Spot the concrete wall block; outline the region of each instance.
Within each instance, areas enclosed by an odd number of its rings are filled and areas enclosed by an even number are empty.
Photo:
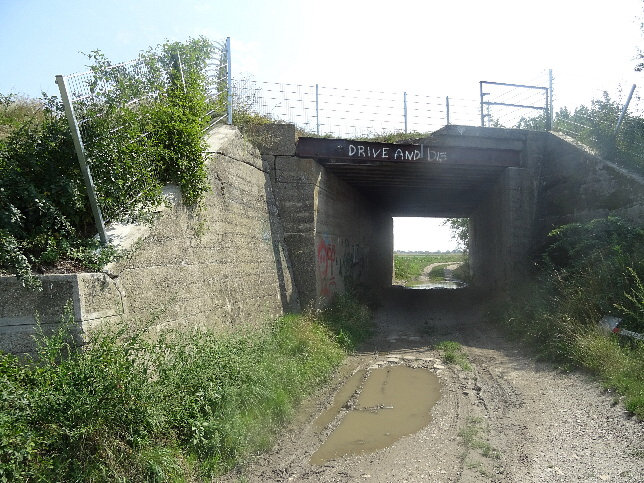
[[[36,334],[36,323],[40,322],[44,333],[50,333],[60,326],[64,319],[67,309],[71,309],[75,325],[71,330],[79,335],[95,327],[106,323],[120,321],[125,316],[125,308],[120,288],[116,282],[103,273],[85,273],[81,274],[56,274],[39,276],[42,282],[43,291],[33,291],[26,289],[13,277],[0,277],[0,350],[15,353],[35,351],[35,344],[32,336]]]
[[[253,125],[246,129],[244,133],[245,137],[254,145],[258,148],[262,155],[294,156],[295,152],[296,133],[294,124],[264,124],[260,125]]]
[[[323,168],[312,159],[304,158],[299,158],[292,156],[277,156],[275,160],[275,176],[277,183],[310,184],[317,185],[322,175]]]
[[[212,131],[206,140],[207,144],[207,151],[217,159],[217,155],[226,157],[241,163],[247,164],[261,170],[263,169],[261,156],[257,148],[250,143],[244,140],[240,132],[235,128],[231,126],[221,126]]]

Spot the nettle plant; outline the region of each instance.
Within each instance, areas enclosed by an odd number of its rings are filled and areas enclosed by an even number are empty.
[[[183,42],[167,42],[140,54],[134,63],[114,65],[98,50],[89,54],[91,74],[86,87],[92,95],[75,107],[78,116],[83,118],[82,135],[103,216],[106,221],[129,221],[143,218],[162,202],[162,186],[169,183],[181,186],[185,204],[197,207],[208,187],[203,133],[210,120],[209,113],[222,111],[224,96],[208,97],[206,67],[215,50],[214,45],[204,37]],[[115,251],[94,239],[94,226],[85,189],[62,105],[53,97],[36,101],[0,95],[0,264],[0,271],[16,275],[26,285],[37,288],[39,283],[31,271],[98,269],[113,258]]]

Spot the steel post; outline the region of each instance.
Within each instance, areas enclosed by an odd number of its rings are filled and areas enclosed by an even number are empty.
[[[628,96],[627,100],[620,114],[618,121],[614,130],[613,135],[616,135],[623,121],[623,119],[626,113],[636,87],[636,84],[633,84]]]
[[[315,102],[316,116],[316,120],[317,130],[316,128],[317,135],[320,135],[320,131],[319,112],[319,86],[317,83],[315,86]]]
[[[404,132],[407,133],[408,131],[408,123],[407,104],[407,94],[408,93],[404,92]]]
[[[91,208],[101,243],[105,245],[108,241],[103,219],[101,211],[98,203],[94,184],[88,164],[83,143],[74,111],[73,105],[68,94],[64,76],[57,74],[56,79],[64,106],[67,119],[70,127],[71,133],[80,167],[85,183]]]
[[[231,60],[231,52],[230,37],[226,37],[226,47],[227,69],[227,104],[228,124],[232,126],[233,120],[233,106],[232,83]]]

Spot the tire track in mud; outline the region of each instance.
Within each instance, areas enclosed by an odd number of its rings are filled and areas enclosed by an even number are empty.
[[[464,290],[421,291],[397,290],[389,294],[376,314],[377,334],[359,353],[349,358],[334,380],[304,404],[295,421],[269,453],[254,458],[247,467],[224,477],[221,481],[288,481],[343,482],[363,481],[380,482],[424,481],[439,482],[517,482],[606,481],[630,483],[644,481],[644,424],[629,417],[621,406],[613,404],[613,397],[580,373],[565,373],[546,363],[535,361],[528,351],[506,340],[496,328],[484,322],[480,299]],[[310,464],[310,458],[333,428],[316,429],[315,418],[332,404],[334,395],[354,372],[363,369],[367,373],[374,362],[393,355],[399,357],[401,363],[418,367],[423,359],[437,359],[441,355],[431,348],[443,339],[462,343],[472,367],[469,371],[452,365],[436,370],[441,382],[441,398],[432,409],[432,422],[418,432],[404,437],[389,447],[375,452],[339,458],[318,466]]]

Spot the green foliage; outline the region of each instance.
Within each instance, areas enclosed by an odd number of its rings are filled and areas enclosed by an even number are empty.
[[[571,135],[580,142],[594,149],[601,157],[644,173],[644,159],[641,148],[644,143],[644,119],[626,114],[617,134],[613,134],[623,106],[611,99],[605,91],[602,98],[592,100],[590,106],[580,106],[572,112],[565,108],[561,109],[555,117],[553,125],[554,129]]]
[[[62,106],[53,98],[41,100],[39,113],[15,120],[14,126],[5,139],[0,142],[0,269],[17,275],[26,286],[37,287],[39,282],[31,275],[31,267],[41,269],[58,266],[63,259],[70,265],[85,266],[96,266],[108,258],[111,252],[102,248],[88,236],[93,225],[79,168],[75,160],[69,129],[62,112]]]
[[[578,223],[563,226],[551,232],[549,245],[544,250],[544,267],[549,275],[548,282],[554,294],[574,312],[574,318],[589,324],[595,323],[605,314],[618,314],[619,310],[615,305],[628,303],[628,295],[633,295],[637,290],[638,274],[644,273],[644,230],[615,217],[609,217],[582,224]],[[624,318],[623,327],[639,332],[644,332],[644,319],[635,314],[621,313]]]
[[[469,218],[449,218],[444,221],[444,226],[448,226],[452,232],[452,238],[457,242],[459,247],[466,252],[469,252],[470,237]]]
[[[430,137],[431,133],[423,133],[415,131],[410,132],[396,131],[394,132],[390,132],[374,133],[368,136],[357,138],[360,140],[375,142],[394,143],[416,143],[418,139]]]
[[[547,130],[548,127],[546,114],[544,113],[537,116],[529,117],[523,117],[519,120],[515,126],[515,128],[520,129],[542,131]]]
[[[76,104],[77,117],[84,120],[81,128],[92,174],[104,219],[108,221],[124,221],[145,217],[162,202],[161,187],[168,183],[179,184],[187,205],[197,205],[208,188],[205,164],[203,130],[209,121],[208,115],[219,101],[207,98],[205,73],[207,61],[213,53],[213,45],[203,37],[185,43],[169,42],[141,54],[133,67],[127,64],[115,66],[97,50],[89,55],[92,64],[86,87],[92,92],[91,99]],[[37,288],[38,282],[30,271],[99,269],[115,255],[114,249],[100,246],[92,237],[95,227],[62,104],[54,97],[31,101],[12,95],[0,96],[0,270],[16,275],[28,286]],[[183,74],[179,70],[179,58]]]
[[[346,350],[350,351],[354,350],[359,343],[367,339],[373,332],[373,326],[371,320],[371,314],[367,306],[359,302],[356,297],[351,294],[346,293],[336,295],[331,305],[325,310],[320,312],[317,319],[333,333],[337,342]]]
[[[543,250],[543,260],[539,265],[538,279],[522,287],[515,287],[511,300],[499,315],[509,329],[534,346],[544,355],[566,365],[587,367],[598,375],[607,387],[616,389],[624,395],[627,408],[644,417],[644,344],[601,332],[598,323],[604,315],[620,316],[623,320],[619,327],[644,334],[644,289],[641,282],[644,271],[644,230],[617,218],[606,218],[563,226],[551,232],[549,243]]]
[[[292,414],[294,406],[307,394],[316,389],[343,359],[345,353],[338,341],[352,347],[367,325],[368,311],[350,298],[341,298],[329,310],[303,315],[288,315],[261,329],[250,329],[227,335],[198,331],[178,334],[163,330],[151,337],[144,328],[122,328],[94,333],[82,348],[74,346],[73,316],[68,312],[63,327],[49,337],[40,333],[38,355],[22,363],[14,356],[0,353],[0,481],[201,481],[226,471],[253,453],[267,448],[280,425]]]
[[[89,54],[93,76],[89,82],[94,94],[93,101],[77,108],[81,117],[90,120],[83,129],[86,147],[104,218],[118,220],[137,218],[162,202],[161,187],[168,183],[178,184],[182,189],[184,201],[189,205],[197,204],[207,189],[203,132],[209,121],[210,105],[206,95],[206,65],[214,50],[213,44],[202,37],[185,43],[168,42],[141,54],[133,67],[112,65],[98,50]]]

